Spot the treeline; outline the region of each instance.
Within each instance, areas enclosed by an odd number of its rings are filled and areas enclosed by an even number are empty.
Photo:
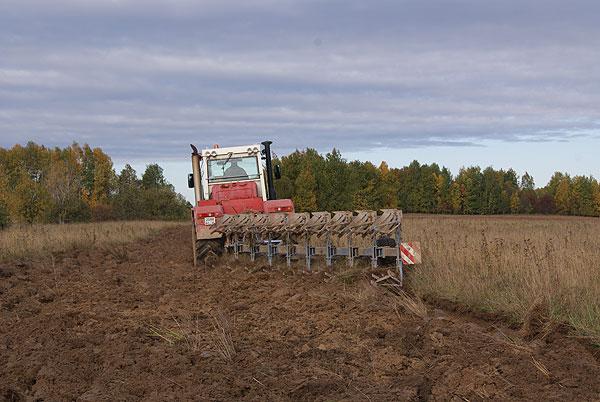
[[[109,220],[160,219],[168,220],[185,219],[189,216],[189,203],[165,180],[162,168],[156,164],[149,165],[139,179],[135,171],[129,164],[118,174],[114,170],[111,158],[99,148],[75,144],[63,149],[59,148],[50,149],[31,142],[24,146],[16,145],[10,149],[0,148],[0,228],[11,223],[50,223],[79,222]]]
[[[557,171],[545,187],[536,188],[533,178],[527,172],[520,178],[514,170],[496,170],[490,167],[483,169],[476,167],[462,168],[455,177],[448,169],[435,164],[427,165],[414,161],[408,166],[401,168],[391,168],[384,162],[378,167],[369,162],[345,161],[336,149],[324,156],[313,149],[297,151],[278,160],[282,167],[282,178],[276,182],[279,198],[293,198],[297,211],[377,209],[386,208],[401,208],[404,212],[462,214],[557,214],[595,216],[600,216],[600,187],[598,181],[590,176],[571,176]]]

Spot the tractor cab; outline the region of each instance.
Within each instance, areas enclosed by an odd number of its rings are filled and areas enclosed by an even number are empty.
[[[222,148],[218,146],[200,151],[192,145],[192,165],[193,173],[188,176],[188,187],[194,188],[195,198],[195,204],[192,213],[194,219],[197,239],[213,239],[222,235],[210,232],[210,227],[214,224],[217,218],[223,215],[253,213],[294,212],[294,207],[291,200],[277,200],[273,179],[280,178],[279,167],[273,168],[271,157],[270,141],[266,141],[261,144]]]
[[[260,145],[221,148],[216,146],[211,149],[202,149],[201,156],[200,173],[201,179],[202,197],[205,201],[213,199],[219,202],[225,200],[252,198],[259,198],[263,201],[268,200],[268,183],[266,169],[261,160],[262,155],[260,149]]]

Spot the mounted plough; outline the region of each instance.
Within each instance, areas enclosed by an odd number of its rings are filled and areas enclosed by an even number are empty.
[[[277,259],[284,258],[289,267],[293,260],[305,259],[306,270],[312,271],[314,259],[318,256],[323,258],[327,267],[331,268],[335,259],[341,257],[346,259],[348,266],[353,266],[356,259],[360,257],[370,258],[371,268],[377,268],[383,259],[394,261],[401,280],[404,265],[420,263],[420,251],[417,243],[402,243],[402,211],[393,209],[384,209],[379,213],[375,211],[347,211],[304,213],[239,214],[221,216],[212,228],[212,232],[221,234],[225,238],[224,248],[232,253],[237,259],[241,253],[248,254],[253,262],[258,256],[266,256],[269,266]]]
[[[195,265],[206,261],[208,256],[221,254],[226,250],[233,253],[237,259],[241,253],[247,253],[253,261],[259,256],[266,256],[270,266],[278,259],[285,259],[289,267],[293,261],[304,259],[306,270],[313,271],[313,262],[318,258],[323,258],[328,269],[332,269],[335,260],[346,258],[348,266],[353,266],[356,258],[369,258],[374,269],[384,261],[394,260],[400,279],[403,274],[403,265],[420,263],[420,249],[418,243],[402,243],[402,211],[393,209],[386,209],[379,211],[351,211],[296,213],[292,199],[278,199],[273,182],[281,177],[280,167],[272,163],[270,141],[265,141],[260,144],[223,148],[218,146],[200,151],[192,145],[192,172],[188,177],[188,186],[194,189],[195,203],[191,210],[193,227],[193,256]]]

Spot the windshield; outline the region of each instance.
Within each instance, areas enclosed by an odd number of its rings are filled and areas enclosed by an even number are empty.
[[[256,157],[251,156],[245,157],[232,156],[227,159],[211,159],[207,161],[209,181],[222,181],[234,179],[259,179],[258,161]]]

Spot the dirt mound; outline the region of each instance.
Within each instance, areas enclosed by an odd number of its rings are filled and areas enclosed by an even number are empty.
[[[538,337],[538,326],[523,334],[498,322],[474,319],[454,311],[430,307],[425,319],[402,313],[393,297],[360,280],[351,284],[339,277],[271,269],[228,260],[215,268],[193,268],[188,230],[168,230],[156,238],[118,249],[118,253],[102,250],[75,253],[55,260],[2,266],[0,280],[0,397],[9,400],[78,400],[82,401],[125,400],[424,400],[600,400],[600,366],[591,351],[572,337]]]

